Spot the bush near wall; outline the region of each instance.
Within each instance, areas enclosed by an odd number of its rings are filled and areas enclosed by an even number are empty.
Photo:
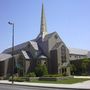
[[[31,73],[28,73],[24,76],[27,77],[36,77],[36,74],[33,72],[29,72]]]
[[[36,68],[35,69],[35,73],[37,77],[40,77],[48,74],[48,71],[46,65],[37,64]]]
[[[24,78],[20,77],[15,77],[14,76],[13,81],[20,82],[24,82],[26,80]],[[12,77],[11,78],[10,76],[9,81],[12,81]]]
[[[13,81],[20,82],[28,81],[27,82],[35,81],[39,80],[39,77],[15,77],[14,76]],[[10,76],[9,81],[12,81],[12,77],[11,78]]]
[[[27,81],[27,82],[40,81],[57,81],[73,78],[71,77],[67,77],[69,76],[65,77],[15,77],[14,76],[13,81],[20,82],[22,82]],[[11,78],[10,76],[9,81],[12,81],[12,77]]]
[[[71,75],[78,75],[89,76],[90,74],[90,58],[86,58],[84,59],[78,60],[70,61],[71,65]]]

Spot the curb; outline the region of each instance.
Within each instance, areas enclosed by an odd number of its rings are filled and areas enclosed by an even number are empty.
[[[55,89],[53,88],[58,89],[62,89],[73,90],[71,89],[76,90],[90,90],[90,89],[79,88],[75,88],[63,87],[57,87],[45,86],[32,85],[28,85],[18,84],[6,83],[0,83],[1,84],[7,85],[20,86],[32,87],[36,87],[47,88],[51,88]]]

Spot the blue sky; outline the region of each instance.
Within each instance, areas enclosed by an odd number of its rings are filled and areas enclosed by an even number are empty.
[[[44,1],[45,15],[46,15],[47,27],[48,33],[50,33],[56,31],[68,47],[78,48],[83,49],[90,50],[90,13],[90,0],[43,0]],[[15,45],[19,44],[32,39],[36,37],[39,33],[40,32],[40,28],[41,12],[42,0],[4,0],[0,0],[0,52],[1,52],[5,49],[11,47],[12,39],[11,40],[12,34],[12,28],[8,23],[8,21],[14,22],[15,26]]]

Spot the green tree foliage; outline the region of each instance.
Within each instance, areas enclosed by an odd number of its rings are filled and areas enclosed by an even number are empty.
[[[82,60],[82,75],[88,75],[88,74],[90,70],[90,59],[86,59],[88,58]]]
[[[90,75],[90,59],[85,58],[85,59],[78,60],[72,61],[71,62],[71,74],[74,75]]]
[[[47,68],[46,65],[44,65],[38,64],[35,69],[35,73],[37,77],[40,77],[48,74]]]
[[[76,71],[76,68],[74,64],[71,64],[70,66],[71,74],[74,75]]]
[[[29,77],[36,77],[36,74],[33,72],[29,72],[31,73],[28,73],[24,76]]]

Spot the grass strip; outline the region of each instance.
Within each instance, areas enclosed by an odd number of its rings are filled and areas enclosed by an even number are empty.
[[[56,80],[58,81],[43,81],[37,80],[31,82],[40,83],[47,83],[60,84],[70,84],[79,83],[85,81],[90,80],[90,79],[86,79],[76,78],[72,78],[68,79],[58,80],[60,81]]]

